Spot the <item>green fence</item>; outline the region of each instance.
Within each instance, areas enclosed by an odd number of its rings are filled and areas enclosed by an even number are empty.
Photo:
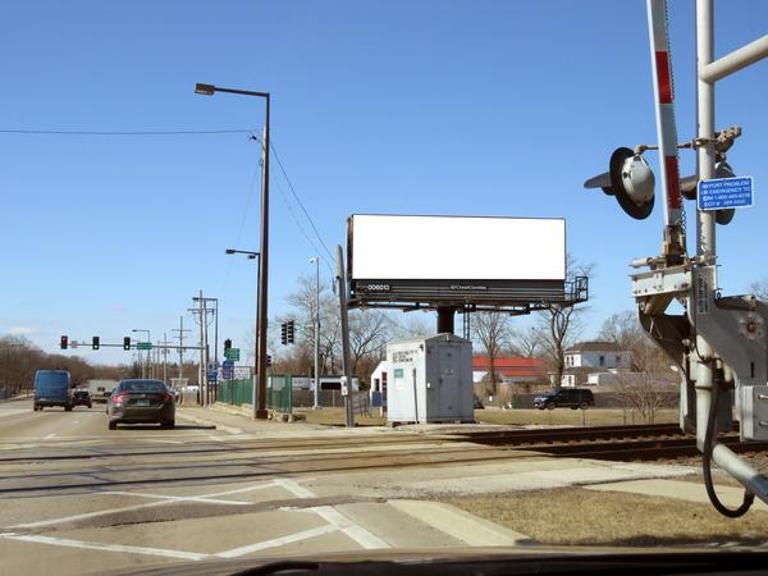
[[[281,413],[292,413],[292,377],[289,375],[273,375],[268,378],[267,387],[267,407]]]
[[[292,413],[292,377],[288,375],[274,375],[268,377],[267,386],[267,408],[284,413]],[[223,380],[218,383],[216,401],[223,403],[234,405],[253,404],[253,379],[241,379],[239,380]]]
[[[253,404],[253,381],[250,379],[230,380],[223,380],[218,383],[216,401],[234,405]]]

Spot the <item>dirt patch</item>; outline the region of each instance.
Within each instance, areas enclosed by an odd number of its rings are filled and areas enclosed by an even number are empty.
[[[567,545],[661,546],[695,544],[723,544],[736,542],[747,545],[764,544],[768,539],[768,512],[752,511],[740,519],[734,520],[723,517],[706,505],[642,495],[596,492],[583,489],[569,488],[541,491],[451,498],[444,501],[476,515],[525,534],[544,544]]]

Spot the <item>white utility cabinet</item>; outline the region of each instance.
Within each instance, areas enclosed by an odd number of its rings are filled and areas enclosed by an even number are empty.
[[[474,422],[472,364],[472,346],[471,341],[446,333],[430,337],[393,342],[387,346],[388,379],[387,394],[388,423],[405,423]]]

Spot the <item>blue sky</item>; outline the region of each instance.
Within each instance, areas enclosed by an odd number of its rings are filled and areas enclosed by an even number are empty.
[[[630,308],[629,259],[658,253],[661,239],[661,203],[647,221],[629,220],[611,197],[582,189],[583,180],[604,170],[614,147],[656,142],[645,3],[639,0],[575,2],[237,1],[137,0],[130,2],[24,0],[0,4],[1,129],[98,130],[262,129],[264,104],[258,99],[223,95],[207,98],[192,93],[196,82],[272,92],[272,139],[295,187],[329,248],[343,241],[345,217],[360,212],[567,217],[569,252],[595,266],[587,334],[594,333],[607,315]],[[46,350],[56,350],[60,334],[115,342],[135,328],[150,328],[154,339],[176,327],[198,290],[221,299],[221,333],[240,343],[253,324],[256,269],[252,262],[223,256],[224,247],[259,249],[257,145],[244,134],[141,137],[0,135],[0,229],[4,280],[0,285],[0,333],[23,333]],[[741,125],[745,133],[728,156],[737,173],[755,176],[757,206],[739,212],[730,227],[719,227],[720,282],[725,292],[738,292],[768,273],[764,252],[766,209],[760,193],[768,177],[764,154],[768,125],[768,65],[764,62],[717,85],[717,126]],[[302,217],[275,165],[272,178],[270,313],[285,312],[285,299],[299,275],[314,272],[308,261],[318,250],[307,241],[288,210]],[[679,0],[669,6],[679,139],[691,138],[694,128],[694,2]],[[768,2],[739,0],[716,3],[716,56],[767,33]],[[79,351],[93,361],[125,362],[122,353]],[[693,154],[683,151],[680,162],[686,175],[693,169]],[[691,225],[695,206],[686,203]]]

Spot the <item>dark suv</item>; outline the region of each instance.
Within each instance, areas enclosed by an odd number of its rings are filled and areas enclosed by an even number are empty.
[[[594,395],[591,390],[575,388],[560,388],[551,391],[543,395],[535,396],[533,406],[541,410],[548,409],[553,409],[556,407],[569,407],[573,409],[584,409],[595,405]]]
[[[92,400],[89,391],[81,389],[76,389],[73,393],[72,398],[72,402],[73,406],[83,405],[89,408],[93,407],[92,406]]]

